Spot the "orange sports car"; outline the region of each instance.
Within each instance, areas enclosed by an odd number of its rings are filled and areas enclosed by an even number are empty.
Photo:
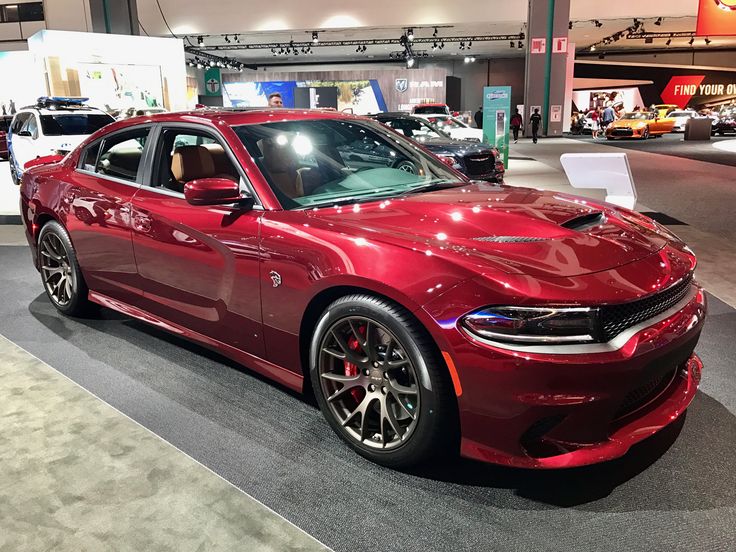
[[[626,138],[635,138],[646,139],[652,136],[659,136],[667,133],[672,132],[675,122],[674,118],[664,117],[659,117],[656,112],[632,112],[625,114],[619,119],[608,125],[605,133],[607,139]]]

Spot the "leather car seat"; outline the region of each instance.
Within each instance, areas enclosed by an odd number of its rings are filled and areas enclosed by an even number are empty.
[[[298,168],[298,158],[289,144],[280,145],[270,138],[265,138],[258,141],[257,145],[262,154],[262,160],[264,168],[268,173],[273,184],[278,187],[279,191],[291,199],[307,195],[321,184],[318,172],[314,171],[310,168]]]
[[[239,176],[236,170],[222,145],[215,143],[210,144],[201,144],[210,154],[213,160],[216,173],[215,177],[220,178],[226,178],[237,181],[239,180]]]
[[[171,172],[175,180],[178,190],[183,193],[184,185],[188,182],[199,179],[214,177],[216,173],[213,159],[208,150],[202,146],[194,145],[192,146],[180,146],[176,148],[172,157],[171,168]]]

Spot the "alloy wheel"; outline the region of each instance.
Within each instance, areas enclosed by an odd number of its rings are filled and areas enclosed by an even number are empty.
[[[71,302],[76,285],[75,278],[75,273],[71,265],[67,251],[59,237],[52,232],[44,234],[39,246],[41,269],[43,282],[48,294],[58,306],[65,307]]]
[[[341,319],[332,325],[325,334],[320,345],[318,369],[321,390],[331,413],[350,438],[367,447],[385,450],[395,449],[406,443],[416,428],[420,410],[420,397],[417,372],[403,344],[384,326],[366,317],[353,316]]]

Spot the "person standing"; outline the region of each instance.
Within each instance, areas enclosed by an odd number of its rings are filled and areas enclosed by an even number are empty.
[[[532,134],[533,142],[535,145],[538,141],[538,134],[542,119],[538,108],[535,108],[533,113],[530,118],[530,121],[532,129]]]
[[[615,112],[611,104],[609,103],[604,110],[602,116],[602,121],[601,130],[605,133],[606,127],[614,121],[616,117]]]
[[[283,102],[281,94],[279,92],[275,92],[268,95],[268,107],[275,108],[283,108]]]
[[[592,136],[594,140],[598,138],[599,130],[599,123],[600,117],[597,109],[590,112],[589,117],[591,120],[591,124]]]
[[[510,120],[510,126],[513,133],[514,143],[518,142],[519,129],[523,127],[523,120],[518,108],[517,108],[512,116]]]
[[[474,115],[474,119],[477,128],[482,129],[483,127],[483,115],[482,106],[478,108],[478,110]]]

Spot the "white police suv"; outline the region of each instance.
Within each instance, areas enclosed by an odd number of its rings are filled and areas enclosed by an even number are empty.
[[[88,98],[52,97],[40,97],[35,105],[23,107],[16,113],[10,126],[7,138],[11,175],[15,184],[19,184],[26,163],[40,157],[57,154],[65,154],[72,150],[88,136],[109,123],[114,122],[114,118],[103,111],[84,105]]]

